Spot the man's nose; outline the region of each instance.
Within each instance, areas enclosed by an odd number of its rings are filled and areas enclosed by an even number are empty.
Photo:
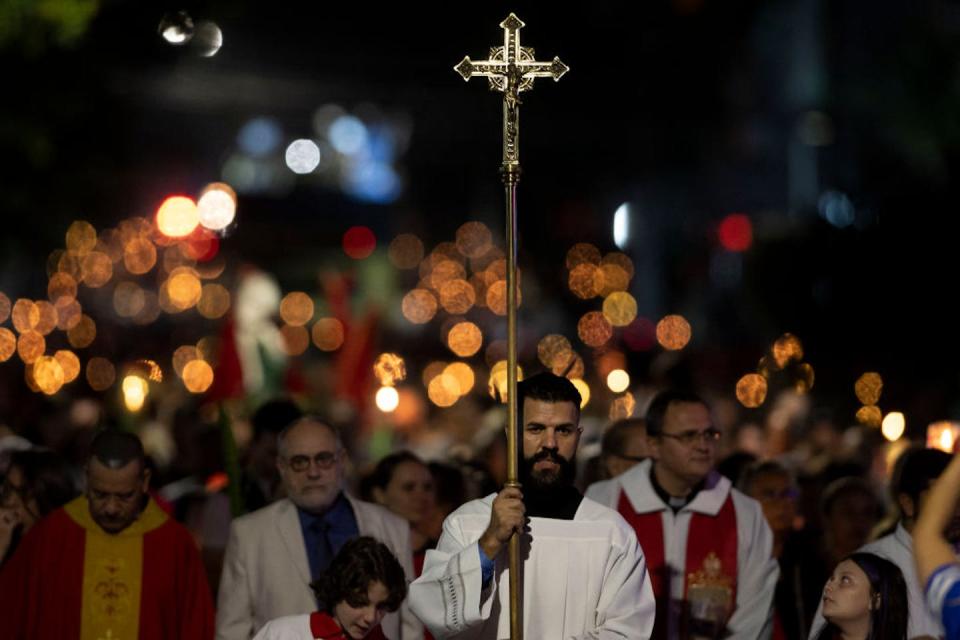
[[[555,430],[549,428],[545,430],[544,440],[543,443],[543,447],[547,449],[557,449],[557,442]]]

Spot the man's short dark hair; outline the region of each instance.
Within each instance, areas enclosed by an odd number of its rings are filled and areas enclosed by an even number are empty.
[[[643,418],[635,417],[618,420],[610,425],[604,433],[601,442],[601,452],[603,456],[623,456],[627,442],[632,431],[638,429],[645,429],[646,422]]]
[[[320,577],[311,585],[319,601],[322,602],[327,612],[332,614],[335,606],[344,601],[352,607],[359,607],[367,604],[369,587],[372,582],[379,581],[384,585],[389,594],[383,606],[392,613],[399,608],[407,593],[407,584],[403,568],[388,547],[370,536],[361,536],[346,542]]]
[[[859,494],[867,496],[875,502],[878,502],[872,486],[866,479],[858,476],[847,476],[835,480],[826,487],[821,497],[820,507],[823,516],[828,517],[832,515],[836,503],[842,498],[851,495]],[[879,505],[877,507],[879,511]]]
[[[255,439],[266,433],[278,434],[289,425],[303,416],[303,412],[295,402],[286,398],[275,398],[260,405],[254,413],[251,418]]]
[[[133,433],[116,429],[103,429],[95,435],[90,446],[90,460],[96,459],[105,466],[111,469],[119,469],[125,467],[131,462],[136,461],[140,464],[141,468],[145,468],[146,462],[144,450],[140,439]]]
[[[518,409],[521,413],[526,399],[528,398],[550,403],[572,402],[579,416],[582,398],[579,392],[569,379],[545,371],[536,374],[519,382],[517,386]]]
[[[385,490],[390,483],[397,468],[402,464],[406,462],[414,463],[426,468],[428,468],[425,462],[410,451],[402,450],[386,456],[379,461],[370,475],[369,479],[370,489],[377,488]]]
[[[758,478],[766,476],[776,476],[784,478],[792,485],[794,484],[793,477],[789,470],[782,464],[774,460],[767,460],[753,462],[745,467],[736,482],[736,487],[745,494],[752,496],[753,485]]]
[[[913,447],[904,452],[896,461],[893,472],[890,485],[891,496],[895,504],[899,504],[897,496],[904,494],[910,497],[914,505],[918,505],[920,494],[928,489],[932,483],[941,475],[951,460],[951,456],[939,450],[917,447]]]
[[[670,405],[677,403],[689,403],[700,404],[709,408],[706,402],[698,395],[692,391],[673,389],[668,389],[657,394],[653,399],[647,410],[646,417],[647,434],[651,436],[658,436],[663,433],[664,419]]]

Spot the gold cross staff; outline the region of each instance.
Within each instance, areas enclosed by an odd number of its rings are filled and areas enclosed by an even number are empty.
[[[521,173],[519,161],[519,93],[532,89],[536,77],[552,77],[556,82],[570,69],[556,57],[550,62],[536,62],[533,48],[521,47],[519,30],[526,26],[515,14],[511,13],[499,26],[504,30],[504,45],[491,48],[488,60],[473,61],[467,56],[453,68],[467,81],[474,76],[488,77],[490,89],[503,93],[503,157],[500,171],[505,186],[506,204],[508,363],[508,412],[507,453],[508,463],[506,487],[519,487],[518,468],[519,411],[517,405],[517,273],[516,264],[517,252],[516,239],[517,221],[516,188]],[[511,640],[523,640],[520,546],[520,536],[515,532],[509,543],[509,583]]]

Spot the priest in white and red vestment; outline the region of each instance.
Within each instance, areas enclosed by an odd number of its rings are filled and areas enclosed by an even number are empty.
[[[0,573],[0,602],[4,603],[0,638],[30,639],[127,640],[212,640],[214,629],[212,597],[195,541],[185,528],[171,519],[147,494],[149,478],[139,440],[131,433],[104,430],[95,438],[87,468],[87,493],[48,515],[31,529]]]
[[[772,535],[758,502],[733,489],[730,482],[713,470],[719,431],[714,428],[707,405],[697,395],[669,390],[654,398],[647,415],[647,429],[653,457],[612,479],[591,485],[585,495],[615,509],[632,525],[645,555],[657,601],[657,616],[653,636],[657,640],[724,638],[728,640],[756,640],[772,637],[772,602],[779,570],[772,553]]]

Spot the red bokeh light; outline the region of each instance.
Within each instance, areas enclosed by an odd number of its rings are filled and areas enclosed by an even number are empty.
[[[357,260],[365,258],[372,254],[376,246],[376,238],[372,230],[367,227],[361,226],[353,226],[344,233],[342,244],[344,252],[350,257]]]
[[[729,251],[734,252],[742,252],[747,250],[751,246],[753,238],[752,224],[748,216],[744,214],[735,213],[727,216],[721,221],[718,231],[718,237],[722,246]]]
[[[183,240],[183,249],[185,254],[189,257],[199,262],[207,262],[215,258],[218,253],[220,245],[220,239],[216,234],[202,227],[197,227],[190,235]]]
[[[634,351],[648,351],[654,348],[656,344],[656,326],[652,321],[644,317],[638,317],[623,329],[622,339],[628,348]]]

